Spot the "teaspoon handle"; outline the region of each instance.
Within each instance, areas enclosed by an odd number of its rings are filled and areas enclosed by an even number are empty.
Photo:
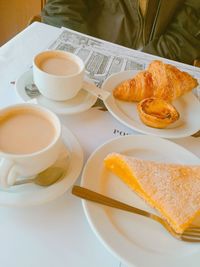
[[[83,89],[92,94],[96,96],[103,101],[107,101],[105,100],[110,96],[110,92],[107,91],[103,89],[98,88],[97,86],[93,84],[86,81],[84,81],[83,84]]]
[[[35,180],[35,178],[28,178],[30,179],[19,180],[15,181],[14,185],[20,185],[29,183],[33,183]]]

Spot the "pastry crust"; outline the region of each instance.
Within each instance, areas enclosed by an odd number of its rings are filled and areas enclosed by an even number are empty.
[[[120,100],[127,101],[133,101],[137,102],[149,97],[155,97],[163,99],[171,103],[173,100],[190,91],[198,85],[197,80],[187,73],[180,70],[174,66],[156,60],[151,62],[147,69],[148,70],[138,72],[132,79],[124,81],[120,84],[113,90],[113,94],[115,98]]]
[[[164,128],[178,120],[180,116],[178,112],[174,106],[166,101],[162,99],[151,97],[152,98],[147,98],[141,101],[137,104],[137,107],[138,113],[142,122],[148,126],[156,128]]]
[[[168,222],[176,232],[181,233],[194,221],[200,213],[200,165],[194,165],[194,166],[166,163],[160,163],[152,161],[138,159],[117,153],[110,153],[104,160],[106,168],[112,172],[149,204],[159,211],[163,218],[167,220]]]
[[[152,76],[149,72],[145,71],[140,71],[133,79],[127,80],[125,81],[120,84],[114,89],[113,94],[115,98],[121,100],[130,102],[134,101],[138,102],[145,98],[151,97],[153,94],[153,89],[154,91],[153,84]]]
[[[161,98],[167,101],[171,102],[179,97],[184,94],[190,91],[198,85],[198,83],[196,79],[192,77],[189,73],[179,70],[179,69],[172,65],[163,63],[162,61],[156,60],[150,63],[148,67],[147,71],[151,73],[154,86],[154,91],[153,96],[159,98]]]

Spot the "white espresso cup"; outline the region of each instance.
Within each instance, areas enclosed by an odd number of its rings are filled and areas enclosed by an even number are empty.
[[[59,101],[64,101],[75,97],[82,88],[83,81],[84,77],[85,69],[84,63],[81,58],[80,58],[74,54],[68,52],[57,50],[48,50],[40,53],[35,56],[33,62],[33,79],[35,84],[42,95],[52,100]]]
[[[3,108],[5,109],[0,110],[0,187],[5,188],[14,184],[16,180],[26,179],[27,178],[35,175],[51,166],[57,159],[62,148],[61,135],[61,124],[57,116],[52,112],[45,108],[32,104],[19,104]]]

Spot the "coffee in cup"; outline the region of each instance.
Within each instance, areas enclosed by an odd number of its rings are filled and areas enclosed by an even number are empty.
[[[41,150],[48,146],[53,140],[56,130],[54,126],[42,113],[37,110],[33,110],[25,108],[17,108],[19,109],[10,110],[3,116],[0,119],[0,151],[5,153],[14,154],[26,154],[33,153],[37,151]]]
[[[64,101],[72,98],[76,96],[78,92],[82,89],[83,82],[85,69],[83,61],[77,56],[71,53],[63,51],[55,50],[47,50],[49,51],[44,51],[36,55],[33,61],[33,80],[41,94],[50,99],[57,101]]]
[[[46,169],[54,163],[58,157],[61,147],[61,127],[60,122],[56,115],[50,111],[42,107],[36,105],[26,104],[21,104],[8,107],[0,111],[0,170],[1,174],[0,179],[0,184],[3,188],[14,184],[15,181],[24,177],[32,176]]]
[[[78,64],[69,58],[66,57],[61,54],[59,57],[57,54],[54,56],[50,56],[46,58],[45,58],[38,63],[38,67],[43,71],[49,74],[59,76],[73,75],[78,73],[80,70],[80,68]]]

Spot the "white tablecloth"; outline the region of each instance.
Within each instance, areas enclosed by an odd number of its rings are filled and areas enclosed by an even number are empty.
[[[69,191],[53,202],[40,206],[25,208],[16,208],[0,207],[0,266],[5,267],[64,267],[68,266],[73,267],[113,267],[122,266],[119,260],[110,254],[99,241],[95,236],[89,226],[85,217],[80,200],[75,197]],[[19,76],[31,66],[32,59],[35,54],[49,46],[59,33],[59,29],[39,23],[34,23],[10,41],[0,48],[0,108],[11,104],[23,102],[16,94],[14,86],[11,82],[16,80]],[[106,141],[116,136],[134,132],[118,122],[107,112],[100,111],[95,108],[77,115],[65,116],[60,117],[63,124],[67,126],[77,137],[81,144],[84,151],[85,161],[93,150]],[[171,141],[181,145],[195,154],[200,157],[200,139],[191,137]],[[80,127],[84,121],[84,127]]]

